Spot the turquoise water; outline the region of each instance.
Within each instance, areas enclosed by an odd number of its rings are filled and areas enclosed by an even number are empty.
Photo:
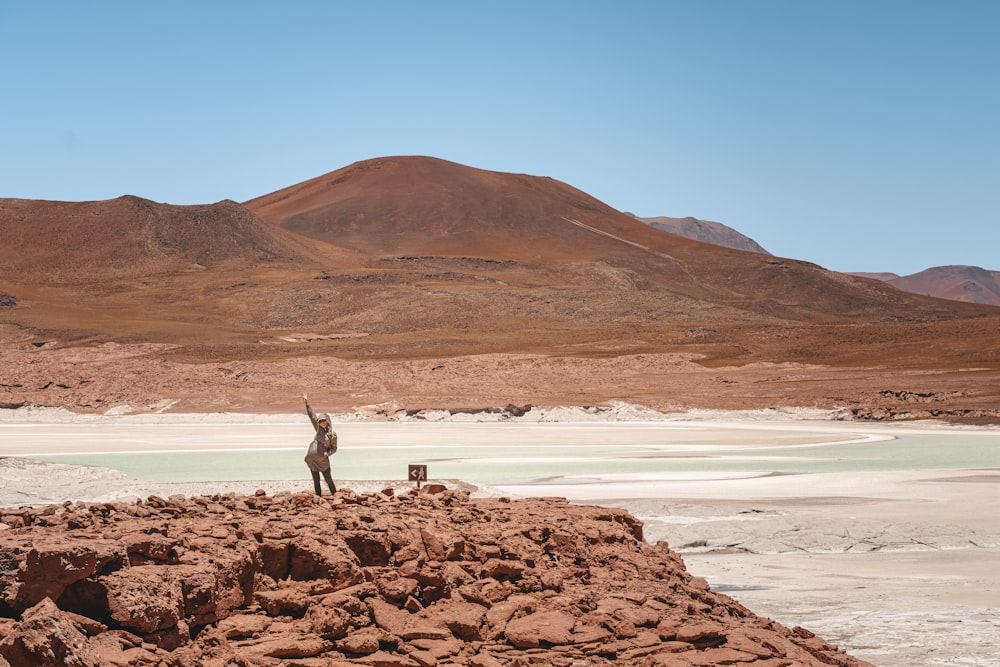
[[[1000,468],[1000,434],[976,433],[936,435],[903,434],[892,440],[799,447],[750,448],[701,444],[680,453],[667,447],[620,444],[555,445],[527,440],[516,445],[480,444],[473,445],[343,446],[332,460],[336,480],[406,480],[407,464],[427,464],[430,479],[460,479],[479,484],[535,483],[557,477],[692,472],[749,472],[806,473],[935,469],[967,469]],[[277,480],[309,478],[303,461],[304,447],[261,450],[117,453],[32,456],[40,460],[108,467],[142,479],[177,482],[239,480]],[[627,429],[614,439],[628,436]]]

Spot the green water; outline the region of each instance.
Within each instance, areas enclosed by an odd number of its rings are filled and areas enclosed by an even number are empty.
[[[525,440],[515,445],[492,444],[355,447],[343,445],[332,461],[336,480],[406,479],[407,464],[426,464],[431,479],[460,479],[479,484],[529,483],[566,476],[599,477],[607,474],[644,476],[683,472],[748,472],[803,473],[937,469],[967,469],[1000,468],[1000,434],[919,435],[903,434],[894,440],[801,447],[750,448],[703,445],[685,452],[647,445],[612,444],[556,445]],[[309,477],[303,461],[304,447],[269,450],[249,450],[48,455],[31,457],[52,462],[92,465],[115,469],[135,477],[158,481],[185,482],[233,480],[282,480]]]

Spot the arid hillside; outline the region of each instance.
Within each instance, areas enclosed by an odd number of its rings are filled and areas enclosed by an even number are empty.
[[[850,272],[849,275],[883,281],[900,290],[921,295],[987,305],[1000,306],[1000,272],[964,265],[950,265],[930,268],[904,277],[892,272]],[[716,222],[700,220],[694,217],[678,218],[660,216],[651,218],[638,218],[654,228],[684,237],[725,247],[762,253],[770,254],[754,240],[727,226]]]
[[[554,179],[483,171],[432,158],[407,157],[366,161],[245,203],[261,218],[288,230],[369,256],[368,273],[377,268],[380,281],[427,287],[423,296],[461,298],[463,318],[486,314],[483,326],[516,318],[538,323],[547,321],[577,327],[601,324],[667,325],[696,322],[722,325],[923,321],[987,316],[996,313],[911,297],[873,282],[827,271],[811,264],[722,248],[660,232]]]
[[[204,399],[220,407],[260,408],[262,399],[240,396],[240,384],[194,368],[218,369],[220,364],[263,363],[326,359],[338,363],[384,363],[510,355],[625,363],[644,355],[669,355],[701,368],[760,368],[763,363],[864,371],[880,383],[895,371],[995,373],[1000,365],[1000,308],[910,295],[876,280],[830,272],[810,263],[716,246],[660,231],[552,178],[486,171],[428,157],[396,157],[361,162],[241,204],[230,201],[201,206],[175,206],[129,197],[97,202],[0,201],[0,352],[6,362],[0,405],[63,404],[92,410],[114,402],[155,401],[157,392],[188,396],[191,409]],[[595,377],[593,367],[576,376],[541,363],[531,376],[485,395],[457,382],[443,393],[427,378],[403,378],[384,368],[347,371],[377,385],[371,394],[337,388],[338,400],[419,399],[477,405],[514,395],[524,401],[608,401],[625,393],[637,400],[684,405],[718,401],[734,388],[703,386],[693,394],[652,375],[625,391],[617,377]],[[769,389],[770,371],[723,402],[729,407],[789,401],[787,386],[779,396]],[[833,392],[809,390],[806,382],[795,404],[827,405],[857,398],[859,389],[843,384]],[[116,389],[93,360],[132,359],[139,366],[115,369]],[[996,396],[991,381],[978,376],[976,410]],[[293,372],[274,371],[274,386],[302,385]],[[867,387],[871,391],[918,391],[918,387]]]
[[[308,252],[301,241],[276,232],[238,204],[230,201],[198,206],[176,206],[157,203],[132,196],[123,196],[112,201],[65,202],[0,199],[0,213],[4,242],[0,249],[4,278],[40,285],[88,285],[118,279],[142,279],[159,275],[224,267],[231,270],[246,270],[263,263],[303,261]]]

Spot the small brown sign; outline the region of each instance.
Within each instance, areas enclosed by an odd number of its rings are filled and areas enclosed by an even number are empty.
[[[421,482],[428,480],[427,479],[427,465],[409,464],[409,480],[417,482],[417,487],[419,490]]]

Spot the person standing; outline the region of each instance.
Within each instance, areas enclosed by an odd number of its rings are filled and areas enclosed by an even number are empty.
[[[310,444],[304,460],[312,475],[316,495],[322,496],[320,476],[322,474],[332,495],[336,493],[336,486],[332,478],[329,457],[337,451],[337,433],[331,428],[329,415],[325,413],[316,415],[309,404],[307,395],[303,394],[307,413],[315,430],[315,436]]]

